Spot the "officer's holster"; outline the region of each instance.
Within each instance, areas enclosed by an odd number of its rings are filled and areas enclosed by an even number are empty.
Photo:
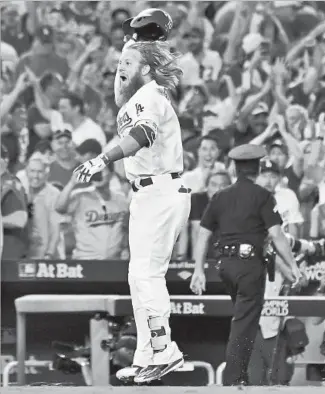
[[[274,282],[275,280],[275,267],[276,253],[274,248],[271,243],[267,245],[264,251],[264,262],[266,266],[267,271],[269,280],[270,282]]]

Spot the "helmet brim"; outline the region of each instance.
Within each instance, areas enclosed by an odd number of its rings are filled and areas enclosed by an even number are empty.
[[[131,24],[134,18],[130,18],[126,20],[122,23],[122,28],[123,30],[125,35],[129,35],[131,36],[133,35],[135,31]]]

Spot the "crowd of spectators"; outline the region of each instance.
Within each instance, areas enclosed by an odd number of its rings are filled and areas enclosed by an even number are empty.
[[[290,232],[305,238],[325,238],[325,3],[313,1],[140,1],[1,1],[1,205],[4,240],[3,259],[31,258],[128,259],[127,237],[128,207],[131,190],[125,176],[122,162],[117,162],[86,187],[77,186],[72,171],[79,163],[97,156],[105,145],[116,143],[116,116],[118,110],[114,101],[114,77],[123,42],[122,21],[146,8],[159,7],[169,12],[175,24],[170,37],[171,49],[179,53],[179,61],[184,71],[180,86],[173,94],[173,103],[181,124],[185,163],[184,180],[193,193],[190,219],[175,248],[174,258],[184,259],[193,258],[198,225],[205,207],[215,192],[235,181],[233,164],[226,155],[233,146],[248,143],[265,145],[270,155],[257,182],[281,196],[281,213]]]

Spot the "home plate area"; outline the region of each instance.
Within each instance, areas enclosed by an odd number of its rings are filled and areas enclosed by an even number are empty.
[[[38,387],[26,386],[24,387],[14,387],[2,388],[1,393],[4,394],[116,394],[198,394],[227,394],[238,393],[242,394],[246,393],[251,394],[275,394],[279,393],[290,394],[324,394],[324,387],[314,387],[309,386],[299,387],[280,387],[276,386],[268,387],[224,387],[220,386],[198,387],[168,387],[164,386],[160,387],[81,387],[60,387],[46,386]]]

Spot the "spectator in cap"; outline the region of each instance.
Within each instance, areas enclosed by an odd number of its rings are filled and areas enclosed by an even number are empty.
[[[281,185],[288,187],[294,191],[298,195],[299,186],[303,175],[304,165],[304,161],[303,152],[298,142],[287,130],[283,116],[279,115],[269,125],[263,133],[253,139],[250,143],[259,145],[264,144],[269,146],[269,153],[270,159],[278,165],[282,176]]]
[[[21,73],[25,71],[26,66],[31,69],[34,74],[39,78],[42,77],[45,72],[49,72],[58,73],[65,80],[67,79],[69,72],[69,67],[66,60],[55,53],[54,44],[54,33],[52,28],[48,25],[41,25],[35,33],[33,45],[30,51],[25,53],[19,60],[16,70],[16,76],[18,77]]]
[[[48,182],[52,183],[61,184],[63,188],[69,181],[71,177],[73,170],[78,166],[78,161],[76,160],[74,148],[72,142],[72,134],[70,130],[65,129],[54,132],[52,139],[52,150],[54,154],[54,160],[51,164],[49,169]]]
[[[273,194],[276,200],[278,209],[283,222],[283,229],[294,237],[298,237],[300,233],[300,227],[304,220],[300,208],[300,204],[295,193],[287,187],[280,187],[282,173],[279,166],[274,162],[269,159],[261,160],[260,173],[257,179],[257,184],[265,188]]]
[[[49,259],[64,258],[65,256],[60,255],[58,251],[64,251],[64,246],[59,244],[63,241],[60,234],[60,227],[61,217],[57,213],[54,208],[60,192],[56,187],[47,182],[47,178],[49,169],[49,164],[45,161],[44,156],[40,153],[34,153],[30,158],[27,165],[28,188],[26,191],[28,196],[29,206],[29,227],[30,243],[28,255],[30,258],[41,259]]]
[[[265,102],[261,101],[256,102],[254,98],[252,99],[247,99],[245,104],[240,111],[236,124],[236,128],[234,132],[235,146],[250,142],[257,136],[264,132],[267,126],[268,119],[269,113],[269,107]],[[262,93],[257,96],[261,97]]]
[[[33,157],[43,158],[41,160],[49,166],[53,161],[53,153],[51,143],[49,140],[44,140],[39,142],[36,146],[33,155]],[[29,183],[27,174],[27,170],[26,166],[20,170],[16,173],[16,176],[20,181],[27,193],[29,189]]]
[[[1,227],[0,254],[3,259],[19,260],[27,256],[28,244],[27,219],[28,218],[27,209],[27,202],[25,192],[23,187],[17,178],[10,174],[8,170],[9,157],[9,153],[5,146],[1,144],[0,168],[1,184]]]

